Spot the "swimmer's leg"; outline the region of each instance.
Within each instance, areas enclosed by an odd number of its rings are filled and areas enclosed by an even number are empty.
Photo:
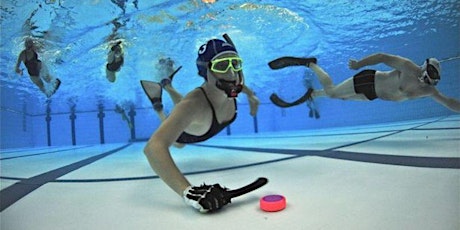
[[[115,82],[116,78],[116,73],[106,69],[106,77],[108,81],[112,83]]]
[[[330,76],[320,67],[316,64],[312,63],[309,67],[318,77],[319,81],[323,87],[325,91],[325,92],[329,94],[329,91],[333,90],[334,86],[333,82]]]
[[[40,77],[41,84],[43,88],[42,92],[43,92],[48,96],[46,97],[51,97],[58,89],[60,87],[61,83],[60,79],[56,78],[55,78],[50,74],[47,66],[44,62],[40,62]],[[52,89],[50,92],[46,92],[46,90],[44,87],[42,79],[43,80],[47,82],[47,83],[52,84]]]
[[[125,109],[124,111],[123,107],[117,104],[114,110],[115,112],[120,114],[122,119],[123,120],[127,122],[129,128],[132,129],[133,127],[133,126],[130,120],[127,115]]]
[[[319,117],[319,112],[315,103],[313,95],[314,92],[313,87],[313,82],[311,78],[304,78],[304,84],[311,92],[311,96],[306,102],[306,104],[310,111],[309,112],[309,117],[315,117],[317,120]]]
[[[311,64],[309,68],[314,71],[324,89],[324,92],[316,92],[312,95],[317,96],[321,96],[325,94],[331,98],[335,98],[347,100],[363,100],[367,101],[368,100],[363,94],[356,94],[354,84],[353,77],[347,79],[341,83],[336,86],[333,84],[332,80],[328,74],[320,67],[316,64]]]
[[[46,95],[47,95],[47,93],[43,82],[41,78],[37,76],[30,76],[31,81]]]
[[[166,87],[164,86],[169,85],[171,84],[175,74],[183,67],[181,66],[177,69],[171,74],[167,77],[162,79],[160,83],[162,87]]]
[[[51,97],[55,92],[56,94],[56,92],[59,88],[61,84],[60,78],[59,80],[57,77],[54,83],[52,91],[50,92],[48,97]]]
[[[173,101],[174,104],[176,104],[180,102],[181,99],[182,101],[183,96],[172,87],[172,81],[174,77],[174,75],[183,67],[181,66],[176,70],[171,74],[171,75],[166,78],[162,79],[160,83],[161,87],[163,87],[168,93]]]

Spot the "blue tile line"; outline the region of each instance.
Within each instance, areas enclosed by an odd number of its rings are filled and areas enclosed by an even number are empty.
[[[85,159],[54,170],[49,171],[44,173],[30,178],[24,179],[0,191],[0,212],[11,206],[13,204],[27,195],[40,187],[60,177],[69,173],[103,158],[119,151],[127,147],[132,144],[127,144],[120,147],[98,155],[90,157]]]
[[[94,146],[83,146],[81,147],[76,147],[65,149],[60,149],[52,151],[43,152],[31,154],[27,154],[15,156],[5,157],[0,158],[0,161],[7,160],[9,160],[19,158],[29,157],[34,156],[43,155],[60,152],[70,151],[85,148],[89,148]]]
[[[428,122],[408,129],[393,131],[389,134],[388,131],[380,131],[387,134],[361,141],[347,144],[323,150],[306,150],[284,149],[271,149],[248,147],[222,146],[199,144],[195,146],[203,147],[265,153],[284,154],[289,157],[242,165],[226,167],[215,169],[190,172],[185,172],[184,175],[191,175],[230,170],[248,167],[278,162],[308,156],[312,156],[371,163],[418,167],[460,169],[460,158],[456,157],[429,157],[409,156],[378,154],[373,154],[354,152],[348,152],[337,150],[337,149],[351,146],[371,141],[403,132],[409,130],[434,130],[430,128],[426,129],[419,127],[432,123],[441,121],[439,119],[434,121]],[[26,195],[45,184],[51,182],[68,182],[72,183],[79,182],[101,182],[122,181],[135,180],[158,179],[158,176],[131,177],[125,178],[87,179],[56,179],[64,175],[96,161],[104,157],[119,151],[131,145],[128,144],[121,147],[60,168],[31,178],[26,179],[13,177],[0,177],[2,179],[21,180],[15,184],[0,191],[0,212],[9,206]],[[443,129],[459,129],[457,128],[439,128],[436,130]]]

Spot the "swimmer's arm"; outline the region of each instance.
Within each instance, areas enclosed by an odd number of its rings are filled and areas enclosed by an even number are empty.
[[[260,105],[260,101],[253,91],[248,87],[245,85],[243,85],[242,92],[246,94],[247,95],[250,107],[250,112],[251,116],[255,116],[257,114],[259,103]]]
[[[447,108],[455,112],[460,113],[460,101],[454,98],[447,97],[439,92],[436,89],[432,96],[433,99]]]
[[[15,72],[19,74],[22,74],[22,71],[23,70],[19,69],[19,67],[22,61],[23,62],[24,62],[25,56],[25,51],[22,51],[18,57],[15,67]]]
[[[366,66],[374,65],[382,63],[386,65],[401,71],[414,71],[418,69],[419,69],[417,65],[410,60],[406,58],[400,56],[388,54],[386,53],[374,53],[358,61],[356,60],[350,59],[349,66],[352,69],[358,69],[363,67]]]
[[[112,63],[114,61],[115,57],[115,52],[111,50],[112,51],[109,51],[107,58],[107,62],[110,63]]]
[[[144,152],[152,168],[165,183],[179,195],[182,196],[184,191],[190,184],[181,172],[172,159],[169,148],[186,128],[194,121],[195,121],[200,114],[200,110],[203,111],[203,106],[199,104],[206,104],[204,103],[197,103],[196,100],[191,100],[186,97],[178,104],[167,119],[162,123],[158,129],[152,136],[144,149]]]

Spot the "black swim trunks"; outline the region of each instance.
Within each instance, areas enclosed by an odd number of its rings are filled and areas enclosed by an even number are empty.
[[[356,93],[359,94],[364,94],[369,100],[373,100],[377,98],[378,96],[376,95],[375,86],[375,76],[376,70],[364,70],[353,76],[354,88]]]

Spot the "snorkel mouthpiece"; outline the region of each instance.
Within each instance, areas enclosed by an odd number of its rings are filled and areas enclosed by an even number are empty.
[[[225,81],[227,80],[218,79],[216,82],[216,87],[225,92],[229,98],[234,98],[238,96],[238,95],[242,90],[243,86],[242,84],[238,84],[237,81]]]

